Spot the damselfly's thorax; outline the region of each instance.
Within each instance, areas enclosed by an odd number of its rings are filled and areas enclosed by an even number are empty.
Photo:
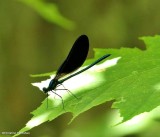
[[[53,90],[56,89],[56,88],[59,83],[60,82],[56,79],[52,79],[50,82],[48,87],[46,89],[44,86],[43,91],[44,93],[48,93],[48,92]]]

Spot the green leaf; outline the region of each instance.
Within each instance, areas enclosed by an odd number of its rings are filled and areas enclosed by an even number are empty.
[[[73,119],[82,113],[88,110],[93,107],[103,103],[107,101],[114,100],[112,107],[119,109],[119,111],[123,120],[122,122],[126,121],[141,113],[145,112],[149,112],[155,108],[160,105],[160,51],[160,36],[153,37],[143,37],[140,39],[145,42],[146,46],[146,50],[142,51],[142,50],[136,48],[130,49],[131,48],[111,49],[95,49],[95,56],[94,60],[102,56],[107,53],[109,53],[113,55],[102,63],[72,78],[65,82],[64,81],[64,86],[72,92],[78,99],[69,94],[65,91],[59,90],[55,92],[63,97],[65,110],[63,109],[62,100],[58,97],[51,93],[48,99],[48,109],[47,106],[47,98],[43,101],[41,106],[31,113],[34,115],[32,118],[20,132],[24,132],[29,130],[34,127],[39,125],[44,122],[53,120],[60,115],[67,112],[71,112],[73,115]],[[37,86],[41,89],[44,87],[48,86],[49,80],[40,82],[33,85]],[[89,60],[88,63],[93,62],[93,60]]]
[[[75,26],[74,22],[73,22],[61,15],[61,14],[58,9],[57,5],[53,3],[46,3],[42,0],[17,0],[24,3],[32,8],[42,17],[46,20],[50,22],[60,26],[66,29],[72,30],[76,27]]]
[[[32,74],[29,76],[34,77],[44,77],[49,76],[55,74],[55,72],[47,72],[49,73],[37,74]]]

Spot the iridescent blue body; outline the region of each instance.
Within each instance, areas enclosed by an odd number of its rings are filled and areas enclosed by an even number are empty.
[[[52,79],[50,82],[48,87],[46,88],[44,87],[43,89],[44,93],[48,93],[48,92],[53,90],[56,89],[57,85],[60,84],[58,80],[56,79]]]

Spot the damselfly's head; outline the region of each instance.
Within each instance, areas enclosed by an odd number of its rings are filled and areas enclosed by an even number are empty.
[[[45,87],[42,89],[45,94],[47,94],[49,91],[49,89]]]

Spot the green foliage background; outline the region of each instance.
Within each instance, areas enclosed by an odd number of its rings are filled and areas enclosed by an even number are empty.
[[[131,1],[127,0],[119,1],[91,0],[85,1],[69,1],[35,0],[34,2],[30,0],[24,0],[10,1],[6,0],[4,1],[0,1],[0,59],[1,63],[0,68],[0,101],[1,106],[0,121],[0,132],[15,132],[24,127],[24,125],[32,116],[28,114],[35,109],[45,97],[38,89],[31,86],[30,83],[43,79],[38,79],[30,78],[28,74],[34,74],[53,71],[57,69],[68,53],[75,39],[80,35],[85,33],[89,36],[90,42],[90,52],[88,58],[94,57],[93,48],[104,48],[137,47],[138,52],[147,51],[144,43],[138,39],[138,37],[159,34],[160,30],[159,26],[160,22],[159,11],[160,2],[157,0],[152,0]],[[149,136],[159,137],[159,116],[153,114],[149,120],[139,121],[138,125],[143,123],[144,125],[135,130],[133,126],[127,128],[128,130],[122,126],[121,128],[111,127],[110,124],[119,116],[117,110],[111,109],[112,100],[111,102],[107,102],[82,114],[73,121],[71,125],[66,125],[72,117],[70,113],[65,114],[59,117],[50,123],[46,123],[30,131],[30,136],[54,136],[61,137],[84,136],[101,137],[106,136],[115,137],[130,136],[151,137]],[[138,65],[136,63],[142,64],[146,62],[146,69],[156,64],[154,60],[159,54],[158,46],[152,51],[156,51],[149,53],[146,59],[142,53],[136,54],[133,49],[128,51],[123,51],[123,56],[128,55],[126,63],[120,67],[127,67],[127,63]],[[145,100],[136,100],[136,97],[143,96],[136,91],[137,95],[132,97],[133,104],[140,103],[140,105],[144,106],[144,110],[149,111],[148,108],[151,108],[151,104]],[[145,74],[141,80],[137,72],[133,73],[134,76],[145,83],[145,77],[155,77],[158,79],[158,70],[151,74]],[[157,107],[158,97],[151,96],[151,102],[154,101]],[[138,108],[129,107],[128,105],[128,113]],[[128,78],[127,80],[123,82],[130,86]],[[117,50],[117,52],[122,54],[122,50]],[[134,69],[134,65],[128,70]],[[113,54],[112,50],[107,50]],[[127,113],[122,110],[122,114]],[[127,69],[123,70],[127,73]],[[120,108],[121,105],[116,104]],[[156,110],[155,114],[159,114]],[[135,87],[132,87],[133,92]],[[150,40],[148,43],[151,45]]]

